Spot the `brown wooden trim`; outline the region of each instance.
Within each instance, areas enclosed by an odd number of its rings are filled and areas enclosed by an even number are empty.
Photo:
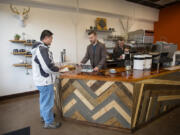
[[[135,110],[135,112],[133,120],[132,127],[135,127],[136,125],[136,124],[138,117],[139,109],[141,105],[141,102],[144,88],[144,84],[143,83],[140,85],[139,96],[138,94],[137,104]]]
[[[63,117],[62,116],[62,120],[66,121],[70,121],[75,123],[80,124],[91,126],[99,128],[107,129],[119,131],[126,133],[132,133],[132,130],[131,129],[123,128],[115,127],[101,124],[95,123],[84,121],[76,120],[71,118]]]
[[[0,102],[3,101],[10,99],[16,98],[19,97],[27,96],[37,94],[40,92],[38,90],[34,90],[32,91],[31,91],[20,93],[13,94],[4,96],[0,96]]]
[[[140,116],[138,123],[139,125],[139,123],[143,123],[145,120],[147,110],[149,101],[150,94],[150,90],[147,90],[145,91],[143,96],[144,96],[142,103],[142,107],[140,111],[140,115],[139,118]]]

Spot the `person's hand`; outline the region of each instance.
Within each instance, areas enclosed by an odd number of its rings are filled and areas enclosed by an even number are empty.
[[[59,71],[60,73],[63,68],[64,70],[64,67],[62,66],[60,68],[59,66]]]
[[[80,62],[78,65],[81,66],[84,64]]]
[[[59,67],[59,71],[60,73],[63,68],[61,67]]]
[[[98,70],[99,72],[99,68],[97,67],[96,66],[93,70],[97,72]]]

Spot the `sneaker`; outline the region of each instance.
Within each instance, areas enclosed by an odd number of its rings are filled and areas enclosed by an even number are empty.
[[[43,128],[48,129],[55,129],[60,127],[61,125],[61,123],[55,122],[54,122],[50,124],[44,124]]]

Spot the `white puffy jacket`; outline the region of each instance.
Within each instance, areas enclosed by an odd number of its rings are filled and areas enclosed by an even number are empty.
[[[45,45],[45,44],[41,42],[38,42],[34,44],[31,51],[32,55],[32,67],[33,79],[36,86],[43,86],[47,85],[54,84],[56,77],[57,74],[59,70],[59,68],[55,66],[53,59],[52,52],[49,51],[49,47]]]

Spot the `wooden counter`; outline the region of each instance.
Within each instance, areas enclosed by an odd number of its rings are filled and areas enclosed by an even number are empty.
[[[60,80],[59,85],[56,85],[56,90],[59,90],[60,99],[56,98],[57,104],[59,104],[59,108],[61,109],[62,117],[72,121],[76,121],[99,127],[103,127],[115,129],[120,130],[131,131],[145,124],[155,118],[156,118],[180,104],[180,74],[179,70],[169,71],[165,70],[155,71],[138,71],[136,70],[127,72],[124,68],[118,68],[116,74],[109,74],[108,70],[101,71],[99,74],[98,72],[92,73],[82,73],[78,70],[68,72],[60,75]]]
[[[174,72],[179,71],[177,70],[169,71],[170,70],[160,69],[159,71],[155,70],[149,71],[151,70],[143,70],[145,71],[139,70],[134,70],[126,71],[125,68],[115,68],[117,72],[118,73],[113,74],[108,71],[109,69],[99,71],[101,72],[84,73],[77,69],[77,70],[70,71],[66,73],[61,74],[61,78],[81,79],[93,80],[110,81],[118,81],[131,82],[135,82],[143,80],[153,78],[151,77],[156,77],[160,76]],[[179,70],[180,71],[180,68]]]

